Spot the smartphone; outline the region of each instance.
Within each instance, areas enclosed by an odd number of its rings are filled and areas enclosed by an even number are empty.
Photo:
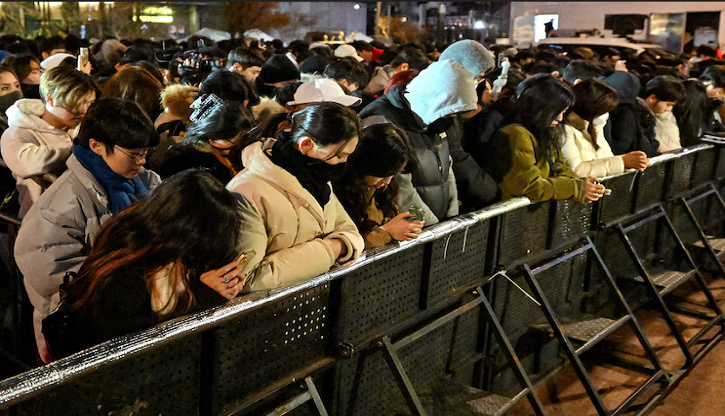
[[[239,257],[237,259],[237,266],[240,270],[244,270],[244,269],[256,255],[256,251],[255,250],[251,250],[251,251],[241,253]]]
[[[77,69],[82,72],[82,69],[85,64],[85,62],[88,62],[89,58],[89,48],[85,47],[81,47],[80,52],[77,59]]]
[[[413,204],[406,210],[415,216],[404,218],[408,221],[424,220],[424,214],[423,210],[414,204]]]

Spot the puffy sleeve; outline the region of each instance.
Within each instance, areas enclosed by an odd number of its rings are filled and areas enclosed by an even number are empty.
[[[559,171],[557,176],[544,176],[537,164],[535,153],[533,136],[523,128],[518,129],[500,130],[497,134],[501,135],[498,140],[504,139],[509,141],[511,148],[511,169],[503,176],[503,180],[500,185],[503,191],[513,196],[526,196],[533,202],[552,200],[562,200],[572,198],[580,202],[584,201],[585,180],[580,178],[566,165],[557,151],[554,167]]]

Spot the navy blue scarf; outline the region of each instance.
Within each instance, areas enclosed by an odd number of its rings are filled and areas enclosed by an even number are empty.
[[[147,188],[137,176],[132,179],[128,179],[113,171],[106,163],[101,156],[88,149],[82,147],[76,144],[72,144],[72,152],[83,167],[88,170],[103,187],[109,195],[109,207],[113,215],[115,215],[132,205],[140,199],[144,198],[148,193]]]

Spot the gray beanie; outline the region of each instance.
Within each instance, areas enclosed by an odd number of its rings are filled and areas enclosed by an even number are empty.
[[[495,60],[493,56],[481,43],[471,40],[462,40],[454,43],[445,49],[438,59],[441,60],[449,59],[457,62],[472,73],[473,78],[477,77],[479,74],[487,72],[495,67]]]

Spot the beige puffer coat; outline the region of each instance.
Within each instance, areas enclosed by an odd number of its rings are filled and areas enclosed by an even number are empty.
[[[326,272],[335,264],[344,265],[352,263],[364,249],[364,241],[353,222],[333,193],[329,201],[323,208],[292,174],[274,164],[265,153],[271,146],[271,140],[265,144],[258,142],[246,147],[242,155],[243,164],[246,168],[232,179],[226,187],[240,198],[243,212],[242,252],[257,252],[243,272],[250,277],[243,291],[258,291],[299,283]],[[324,239],[340,238],[346,247],[346,256],[336,259],[334,253]]]
[[[0,148],[4,161],[11,170],[16,180],[20,206],[19,217],[23,218],[33,204],[50,184],[49,177],[54,179],[61,175],[66,169],[65,162],[71,153],[72,139],[68,132],[58,129],[41,119],[45,111],[45,107],[41,100],[29,99],[20,99],[7,110],[9,128],[2,135],[0,142]]]

